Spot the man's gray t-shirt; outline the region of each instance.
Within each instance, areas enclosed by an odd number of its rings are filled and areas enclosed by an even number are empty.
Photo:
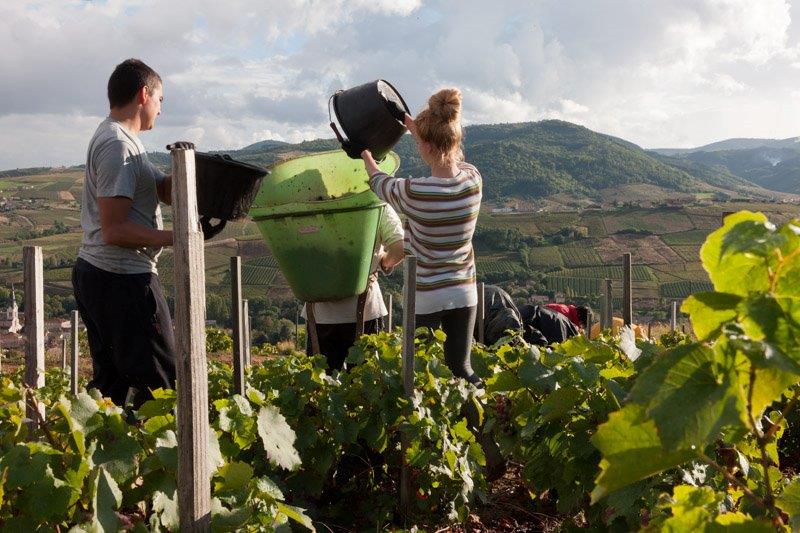
[[[83,238],[78,256],[100,269],[115,273],[130,274],[156,272],[156,260],[162,248],[143,247],[136,249],[107,245],[102,239],[98,203],[98,197],[128,197],[133,201],[127,218],[137,224],[155,229],[164,229],[156,186],[165,178],[165,174],[160,171],[148,160],[146,152],[140,140],[117,121],[107,117],[98,127],[89,144],[82,198],[81,219]]]

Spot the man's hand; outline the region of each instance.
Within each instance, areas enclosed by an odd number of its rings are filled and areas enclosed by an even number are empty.
[[[195,149],[194,143],[187,141],[177,141],[173,143],[166,146],[166,150],[171,151],[176,149],[191,150]]]
[[[102,239],[106,244],[129,248],[139,248],[144,246],[159,247],[172,245],[172,232],[150,228],[131,221],[128,217],[132,203],[131,198],[120,196],[113,197],[98,197],[98,206]]]

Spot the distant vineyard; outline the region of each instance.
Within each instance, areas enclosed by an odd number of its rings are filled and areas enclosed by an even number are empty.
[[[59,190],[19,190],[21,191],[10,192],[11,196],[16,196],[20,198],[36,199],[40,199],[52,201],[60,201]]]
[[[71,281],[72,271],[71,266],[66,268],[48,269],[44,270],[44,279],[51,282],[58,281]]]
[[[616,266],[597,266],[569,269],[559,273],[555,273],[554,276],[559,276],[580,278],[609,279],[622,279],[623,275],[623,267],[618,265]],[[632,274],[633,281],[652,281],[654,279],[649,267],[642,265],[633,265]]]
[[[700,248],[699,245],[674,245],[670,247],[677,253],[681,256],[681,258],[688,262],[694,262],[698,261]]]
[[[561,246],[560,251],[565,266],[570,267],[592,266],[593,265],[602,264],[602,260],[595,250],[588,245],[582,245],[579,244],[575,245]]]
[[[507,260],[479,259],[477,261],[477,268],[481,273],[496,272],[502,272],[510,270],[515,270],[521,268],[520,263]]]
[[[660,285],[660,296],[667,298],[685,298],[694,293],[713,290],[713,286],[710,282],[692,281],[681,281],[679,282],[667,283]]]
[[[548,246],[546,247],[537,247],[529,249],[528,255],[530,267],[559,267],[563,266],[563,262],[557,246]]]
[[[256,285],[267,286],[272,284],[277,276],[278,270],[274,268],[267,268],[248,265],[242,266],[242,281],[243,285]]]
[[[701,229],[692,230],[683,232],[662,234],[661,238],[665,243],[671,246],[674,245],[699,245],[703,243],[709,232],[708,230]]]
[[[259,257],[247,261],[246,265],[249,266],[269,268],[278,268],[278,264],[275,258],[271,255],[267,255]]]
[[[41,189],[43,191],[64,191],[69,190],[76,180],[73,179],[66,179],[57,181],[46,186]]]
[[[565,293],[572,293],[576,295],[592,295],[601,293],[601,279],[554,276],[547,276],[545,282],[549,290]]]

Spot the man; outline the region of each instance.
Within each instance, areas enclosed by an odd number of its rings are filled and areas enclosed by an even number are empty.
[[[153,128],[163,100],[161,77],[139,59],[129,59],[116,66],[108,82],[109,116],[99,125],[88,147],[81,211],[82,243],[73,272],[73,286],[78,308],[87,330],[93,366],[93,377],[89,384],[118,405],[123,407],[131,389],[134,409],[151,398],[150,389],[173,388],[175,383],[175,348],[171,318],[157,273],[156,262],[162,247],[172,245],[172,231],[164,231],[159,201],[170,204],[171,178],[152,166],[138,135]]]
[[[356,317],[358,296],[354,296],[342,300],[314,303],[314,317],[317,324],[317,330],[320,352],[326,356],[329,370],[341,370],[350,348],[356,341]],[[378,262],[374,267],[380,267],[384,273],[389,273],[404,258],[404,231],[400,219],[391,206],[385,205],[379,220],[378,235],[379,252],[376,258]],[[382,317],[388,313],[375,275],[368,285],[364,311],[364,334],[375,333],[383,329]],[[310,356],[312,350],[308,335],[306,350]],[[304,307],[302,316],[306,319],[306,311]]]

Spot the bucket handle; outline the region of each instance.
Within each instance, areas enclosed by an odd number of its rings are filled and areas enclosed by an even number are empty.
[[[336,125],[332,118],[331,107],[332,100],[340,93],[344,91],[339,90],[335,93],[329,98],[328,103],[328,107],[330,126],[334,132],[335,135],[340,144],[344,144],[346,142],[336,126]]]
[[[349,139],[344,139],[332,118],[331,111],[331,103],[336,96],[343,91],[340,90],[333,94],[329,99],[328,106],[330,125],[336,137],[342,148],[351,159],[360,159],[363,148],[356,145]],[[338,119],[338,113],[337,115],[337,121]]]
[[[200,220],[201,230],[202,228],[204,240],[208,240],[212,238],[221,232],[226,226],[227,220],[222,219],[215,225],[211,224],[212,217],[202,216]]]

